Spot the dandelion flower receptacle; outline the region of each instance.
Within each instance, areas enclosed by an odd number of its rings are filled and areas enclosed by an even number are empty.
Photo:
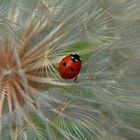
[[[139,30],[140,24],[140,12],[139,8],[140,2],[137,0],[132,1],[128,0],[121,1],[103,0],[10,0],[2,0],[0,3],[0,140],[91,140],[128,140],[140,138],[140,107],[140,87],[140,75],[139,54],[140,50],[139,46],[140,34]],[[82,65],[80,73],[78,71],[78,81],[76,84],[71,80],[66,80],[62,78],[59,72],[59,65],[62,59],[69,54],[77,54],[81,57]]]

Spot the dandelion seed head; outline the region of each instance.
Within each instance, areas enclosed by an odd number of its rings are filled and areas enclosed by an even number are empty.
[[[0,139],[20,140],[33,139],[44,140],[42,139],[65,140],[112,140],[117,139],[122,140],[134,137],[137,139],[139,138],[139,108],[140,104],[139,91],[139,46],[139,1],[121,0],[116,1],[104,0],[64,0],[31,0],[30,2],[27,0],[6,1],[0,2],[0,41],[0,131]],[[71,54],[79,53],[82,59],[82,67],[81,72],[78,76],[78,82],[74,83],[70,80],[66,81],[60,78],[58,71],[58,66],[61,59],[66,55]],[[132,136],[128,133],[131,132]]]

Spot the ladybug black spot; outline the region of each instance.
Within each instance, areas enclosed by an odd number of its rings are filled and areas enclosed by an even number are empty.
[[[79,67],[77,70],[80,71]]]
[[[63,66],[66,66],[66,62],[63,62]]]
[[[74,77],[70,76],[69,79],[72,79]]]
[[[72,72],[74,72],[74,68],[71,67],[70,70]]]

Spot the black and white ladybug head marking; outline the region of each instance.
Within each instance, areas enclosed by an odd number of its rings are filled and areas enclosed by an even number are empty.
[[[80,56],[76,54],[71,54],[71,58],[72,62],[76,62],[77,61],[81,62]]]

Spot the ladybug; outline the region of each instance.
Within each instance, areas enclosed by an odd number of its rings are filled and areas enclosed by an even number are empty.
[[[77,77],[78,73],[79,74],[81,67],[81,60],[79,55],[77,54],[70,54],[66,56],[60,61],[59,67],[59,71],[60,75],[63,79],[71,79],[75,77],[74,81],[76,81]]]

